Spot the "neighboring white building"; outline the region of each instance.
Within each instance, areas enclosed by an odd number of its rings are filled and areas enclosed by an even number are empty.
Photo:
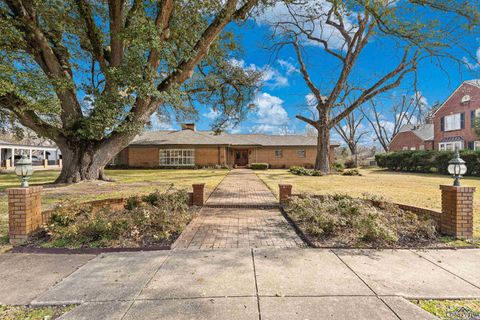
[[[28,155],[34,166],[49,167],[61,167],[62,163],[60,150],[55,146],[41,146],[12,143],[0,140],[0,168],[9,169],[14,168],[17,161],[20,160],[23,155]]]

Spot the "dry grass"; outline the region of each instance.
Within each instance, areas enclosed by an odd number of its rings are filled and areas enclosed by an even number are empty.
[[[178,188],[186,188],[190,190],[193,183],[205,183],[206,191],[208,195],[220,182],[228,172],[228,170],[220,169],[200,169],[196,170],[190,169],[181,169],[177,170],[107,170],[107,175],[117,181],[115,182],[105,182],[101,181],[87,182],[70,185],[51,185],[58,175],[60,171],[39,171],[34,173],[31,182],[32,185],[44,185],[44,192],[42,198],[42,206],[44,210],[49,209],[61,202],[67,200],[90,201],[111,198],[126,197],[134,194],[143,195],[151,192],[158,188],[161,189],[166,187],[171,184]],[[5,239],[8,227],[8,214],[7,197],[4,191],[6,188],[18,186],[19,184],[17,177],[12,173],[0,174],[0,238]]]
[[[450,185],[452,180],[449,176],[430,174],[404,173],[392,172],[376,169],[360,170],[362,176],[349,176],[335,175],[315,177],[305,176],[297,176],[290,173],[286,170],[269,170],[256,173],[274,193],[278,195],[278,183],[288,183],[293,185],[293,193],[300,193],[305,192],[319,194],[327,194],[344,193],[358,197],[365,193],[382,196],[389,201],[440,210],[441,206],[441,194],[439,189],[439,185],[444,184]],[[462,180],[462,185],[477,187],[477,191],[474,197],[474,233],[476,238],[480,237],[480,178],[476,177],[469,177]]]

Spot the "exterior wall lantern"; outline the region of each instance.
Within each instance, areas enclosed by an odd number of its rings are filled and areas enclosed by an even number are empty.
[[[448,172],[453,176],[454,180],[453,186],[460,186],[460,180],[465,173],[467,172],[467,168],[464,160],[460,158],[458,150],[456,150],[453,159],[449,161]]]
[[[20,178],[21,182],[21,187],[24,188],[28,188],[29,186],[28,181],[33,173],[33,169],[31,160],[25,155],[23,155],[21,159],[16,163],[15,171],[16,175]]]

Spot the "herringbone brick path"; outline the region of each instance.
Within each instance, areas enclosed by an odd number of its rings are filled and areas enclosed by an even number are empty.
[[[278,201],[269,190],[251,170],[241,169],[231,171],[212,194],[196,219],[192,221],[176,243],[176,249],[212,249],[227,248],[296,247],[304,246],[303,242],[281,214],[278,208],[265,208],[278,205]]]

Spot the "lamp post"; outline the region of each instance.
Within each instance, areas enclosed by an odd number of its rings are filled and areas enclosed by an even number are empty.
[[[21,159],[16,163],[15,171],[16,175],[20,178],[21,182],[21,187],[24,188],[28,188],[29,186],[28,181],[33,173],[33,169],[31,160],[25,155],[23,155]]]
[[[453,159],[449,161],[448,172],[453,176],[454,180],[453,186],[460,186],[460,180],[465,173],[467,172],[467,168],[464,160],[460,158],[458,150],[456,150]]]

